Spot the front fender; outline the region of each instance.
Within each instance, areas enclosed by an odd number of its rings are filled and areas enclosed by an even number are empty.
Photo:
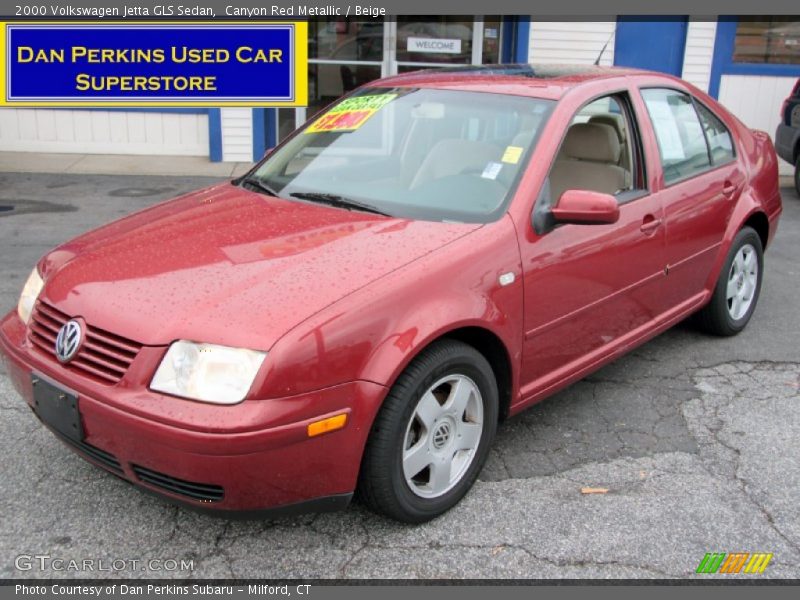
[[[521,355],[522,283],[519,249],[514,228],[507,214],[499,221],[482,227],[458,240],[427,255],[329,306],[289,332],[274,345],[267,359],[268,371],[254,398],[285,397],[350,381],[363,380],[390,386],[413,358],[433,340],[461,327],[480,327],[491,332],[500,339],[507,349],[515,376]],[[515,274],[515,281],[509,285],[501,286],[497,277],[508,272]]]

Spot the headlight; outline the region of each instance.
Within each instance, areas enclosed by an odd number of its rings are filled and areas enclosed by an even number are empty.
[[[36,301],[43,287],[43,281],[39,273],[37,268],[34,268],[27,280],[24,286],[19,300],[17,309],[20,319],[27,324],[30,319],[31,314]]]
[[[243,400],[266,356],[263,352],[181,340],[173,343],[168,350],[154,376],[150,385],[153,390],[191,399],[218,404],[234,404]]]

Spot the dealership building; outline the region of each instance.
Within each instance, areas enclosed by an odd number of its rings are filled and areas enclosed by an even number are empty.
[[[672,17],[655,21],[646,17],[610,17],[604,20],[555,22],[526,17],[474,16],[413,17],[404,15],[393,20],[314,20],[309,22],[309,108],[288,109],[238,108],[45,109],[0,109],[0,149],[8,151],[205,156],[212,161],[247,162],[257,158],[323,106],[357,86],[380,77],[418,69],[466,64],[535,63],[593,64],[599,57],[600,64],[639,67],[679,75],[718,99],[747,125],[774,134],[781,106],[800,74],[800,18]],[[783,173],[792,172],[788,164],[782,164]]]

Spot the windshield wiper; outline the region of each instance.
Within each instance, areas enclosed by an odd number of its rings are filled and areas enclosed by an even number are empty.
[[[277,191],[276,191],[266,183],[261,178],[254,176],[249,176],[239,180],[241,185],[247,184],[252,186],[263,192],[276,197],[280,197]]]
[[[385,216],[391,216],[391,215],[372,205],[349,198],[334,194],[318,192],[294,192],[289,195],[296,198],[327,204],[331,206],[352,210],[353,209]]]

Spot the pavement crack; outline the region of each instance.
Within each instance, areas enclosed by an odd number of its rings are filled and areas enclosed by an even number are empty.
[[[709,429],[712,439],[718,444],[730,451],[735,457],[733,468],[733,479],[746,499],[759,511],[773,530],[791,547],[800,555],[800,546],[782,531],[775,522],[774,518],[767,508],[758,501],[749,490],[750,483],[745,478],[740,475],[741,457],[741,450],[738,448],[729,444],[720,438],[719,434],[723,426],[719,425],[716,429]]]
[[[667,578],[675,578],[678,574],[654,568],[621,561],[611,560],[583,559],[555,559],[548,557],[537,555],[528,551],[533,558],[560,568],[567,567],[585,568],[593,566],[598,567],[604,567],[613,566],[632,569]]]
[[[339,572],[342,578],[348,578],[347,573],[348,570],[357,557],[365,550],[369,547],[378,547],[376,546],[371,546],[369,542],[365,541],[360,547],[353,552],[347,560],[343,563],[339,569]]]
[[[738,361],[721,363],[696,369],[693,377],[696,387],[702,395],[696,399],[702,409],[695,425],[701,431],[694,431],[690,425],[689,430],[697,442],[704,467],[709,474],[715,477],[726,476],[734,483],[748,503],[760,513],[770,528],[791,548],[800,556],[800,545],[790,536],[786,534],[776,522],[774,515],[756,496],[753,491],[754,484],[742,474],[742,449],[722,438],[727,426],[731,425],[722,411],[729,408],[732,402],[740,400],[755,402],[762,399],[745,393],[737,382],[736,377],[743,377],[752,382],[753,387],[760,388],[764,383],[753,374],[758,371],[793,370],[798,369],[798,363],[782,361],[761,360],[752,362]],[[726,382],[729,391],[720,391],[706,381],[708,379]],[[728,455],[728,465],[721,455],[707,449],[709,445],[715,445]],[[686,412],[682,411],[683,419],[689,424]]]
[[[475,550],[488,552],[492,556],[505,549],[515,550],[523,553],[535,561],[547,564],[560,569],[571,567],[578,568],[601,567],[616,567],[635,570],[654,577],[673,578],[681,574],[663,570],[649,566],[644,566],[619,560],[604,560],[580,558],[556,558],[538,554],[521,544],[500,542],[492,544],[442,543],[435,540],[423,545],[403,545],[402,550]],[[355,560],[368,549],[375,550],[396,550],[398,546],[379,544],[364,544],[352,554],[340,569],[340,573],[343,578],[347,578],[347,573]]]

